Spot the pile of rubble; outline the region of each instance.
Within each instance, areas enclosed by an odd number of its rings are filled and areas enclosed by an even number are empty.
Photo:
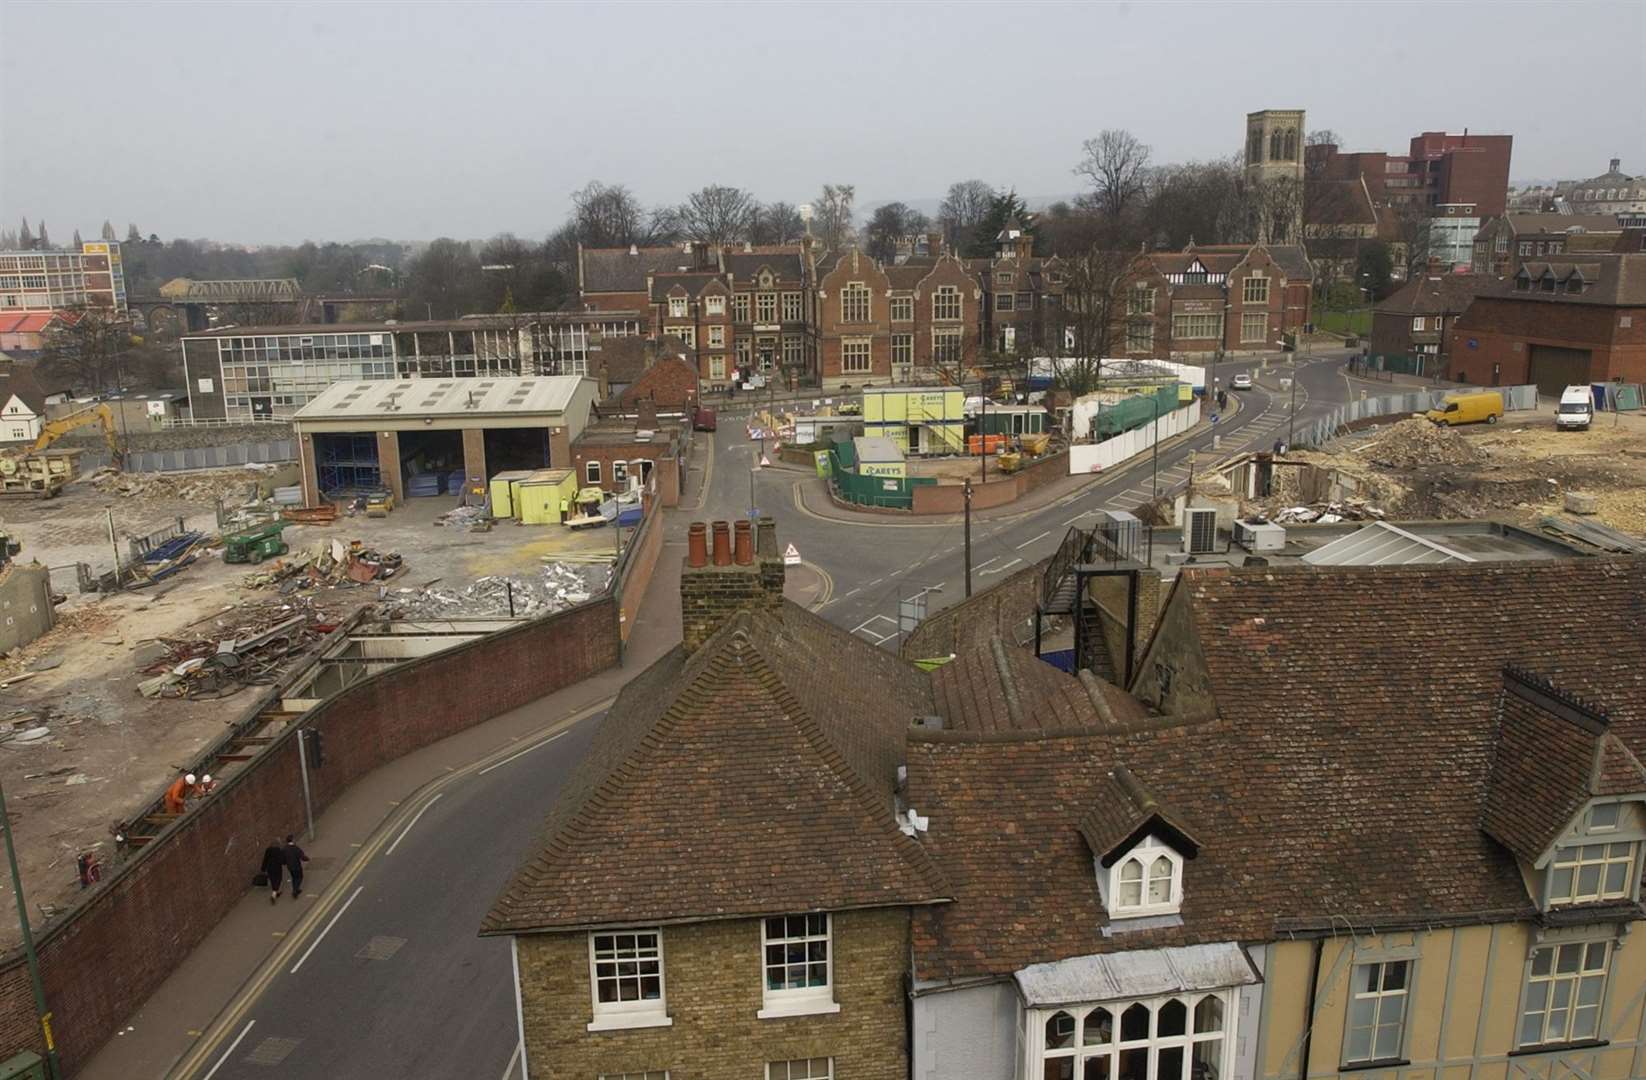
[[[348,544],[333,539],[320,542],[307,551],[296,552],[264,569],[246,576],[241,583],[248,588],[278,588],[284,594],[317,587],[348,588],[389,580],[401,572],[406,564],[398,552],[378,552],[355,540]]]
[[[1276,523],[1303,523],[1332,524],[1346,520],[1353,521],[1384,520],[1387,516],[1383,510],[1362,500],[1350,500],[1345,502],[1318,503],[1305,506],[1290,506],[1274,512],[1269,519]]]
[[[306,597],[290,603],[272,602],[228,608],[209,630],[197,626],[190,637],[159,638],[143,643],[135,652],[139,669],[151,677],[138,684],[138,691],[146,697],[211,698],[227,696],[249,685],[268,685],[278,677],[291,657],[300,654],[336,625]]]
[[[1356,448],[1353,452],[1363,456],[1369,463],[1386,468],[1405,469],[1433,465],[1476,465],[1485,461],[1485,456],[1470,440],[1449,427],[1441,426],[1420,418],[1411,418],[1381,429],[1375,438]]]
[[[267,482],[267,470],[245,468],[169,473],[146,473],[122,472],[106,468],[90,476],[90,482],[101,491],[123,497],[198,503],[209,503],[219,498],[232,505],[257,501],[260,497],[260,486]]]
[[[529,617],[546,615],[583,603],[607,589],[612,576],[612,564],[576,564],[556,561],[545,564],[537,577],[492,576],[480,577],[464,589],[442,589],[426,586],[420,589],[404,588],[395,591],[379,605],[378,616],[389,619],[416,618]]]

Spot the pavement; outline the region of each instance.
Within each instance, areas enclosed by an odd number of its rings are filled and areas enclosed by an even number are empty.
[[[508,944],[475,934],[482,916],[529,848],[554,797],[578,766],[605,708],[619,687],[679,641],[678,577],[687,523],[759,512],[777,518],[780,545],[795,544],[803,562],[790,568],[790,591],[831,621],[889,649],[898,646],[897,600],[923,590],[933,611],[964,594],[961,525],[953,521],[839,520],[810,512],[795,486],[818,482],[791,471],[757,468],[759,449],[734,423],[697,437],[681,509],[665,515],[664,551],[635,624],[624,665],[384,766],[355,785],[318,820],[304,898],[271,906],[262,891],[251,892],[215,930],[80,1075],[93,1080],[167,1075],[195,1080],[296,1077],[519,1077]],[[1128,467],[1046,488],[1042,498],[982,515],[973,522],[975,589],[1053,551],[1069,527],[1103,508],[1128,508],[1187,482],[1190,452],[1223,454],[1267,446],[1284,433],[1290,405],[1260,387],[1243,393],[1239,412]],[[1348,399],[1338,356],[1299,363],[1299,419]],[[1219,374],[1252,367],[1226,362]]]

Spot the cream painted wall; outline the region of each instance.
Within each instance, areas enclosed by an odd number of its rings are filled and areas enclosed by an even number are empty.
[[[1266,1022],[1259,1051],[1261,1080],[1344,1077],[1354,1080],[1556,1080],[1569,1075],[1599,1080],[1625,1080],[1646,1075],[1646,936],[1625,932],[1614,947],[1600,1024],[1605,1047],[1511,1055],[1527,958],[1538,930],[1532,924],[1504,924],[1375,936],[1333,938],[1323,943],[1308,1073],[1299,1070],[1313,941],[1288,941],[1269,946],[1263,1010]],[[1355,959],[1414,958],[1404,1054],[1409,1064],[1393,1069],[1341,1069],[1350,972]]]

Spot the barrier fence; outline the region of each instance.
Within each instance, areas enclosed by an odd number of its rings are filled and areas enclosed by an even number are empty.
[[[1097,472],[1110,468],[1151,448],[1157,441],[1171,438],[1188,430],[1200,421],[1204,399],[1197,398],[1185,406],[1099,443],[1077,444],[1069,448],[1069,471],[1070,475]]]
[[[1415,389],[1403,393],[1364,398],[1338,406],[1325,414],[1296,426],[1291,445],[1298,447],[1314,447],[1329,441],[1346,425],[1365,419],[1386,416],[1407,416],[1437,407],[1450,395],[1470,391],[1453,389]],[[1503,395],[1505,412],[1535,410],[1538,402],[1537,386],[1528,384],[1515,386],[1492,388]]]
[[[270,464],[294,462],[298,459],[296,440],[291,439],[161,451],[135,451],[125,455],[124,472],[163,472],[232,467],[250,464]],[[82,472],[89,472],[112,463],[111,455],[106,449],[83,451],[80,460]]]

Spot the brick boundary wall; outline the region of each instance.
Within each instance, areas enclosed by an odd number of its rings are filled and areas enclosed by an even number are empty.
[[[316,815],[366,773],[421,748],[618,665],[624,635],[654,570],[662,545],[661,513],[653,503],[612,590],[597,599],[401,665],[355,684],[313,709],[200,804],[126,861],[57,924],[37,934],[37,947],[58,1050],[68,1076],[85,1064],[244,895],[270,838],[302,830],[304,813],[297,739],[303,726],[323,733],[324,765],[309,772]],[[21,949],[0,958],[0,1060],[24,1050],[45,1053]]]
[[[1066,450],[1046,457],[1005,478],[974,485],[972,507],[974,511],[1007,505],[1021,497],[1048,484],[1069,475],[1068,454]],[[959,514],[964,511],[964,493],[962,485],[940,484],[918,486],[913,489],[913,507],[910,513],[916,515]]]
[[[997,634],[1010,642],[1012,630],[1034,615],[1040,597],[1041,581],[1049,561],[1049,557],[1021,568],[996,584],[928,616],[908,635],[899,651],[901,656],[909,660],[939,657],[984,644]]]

